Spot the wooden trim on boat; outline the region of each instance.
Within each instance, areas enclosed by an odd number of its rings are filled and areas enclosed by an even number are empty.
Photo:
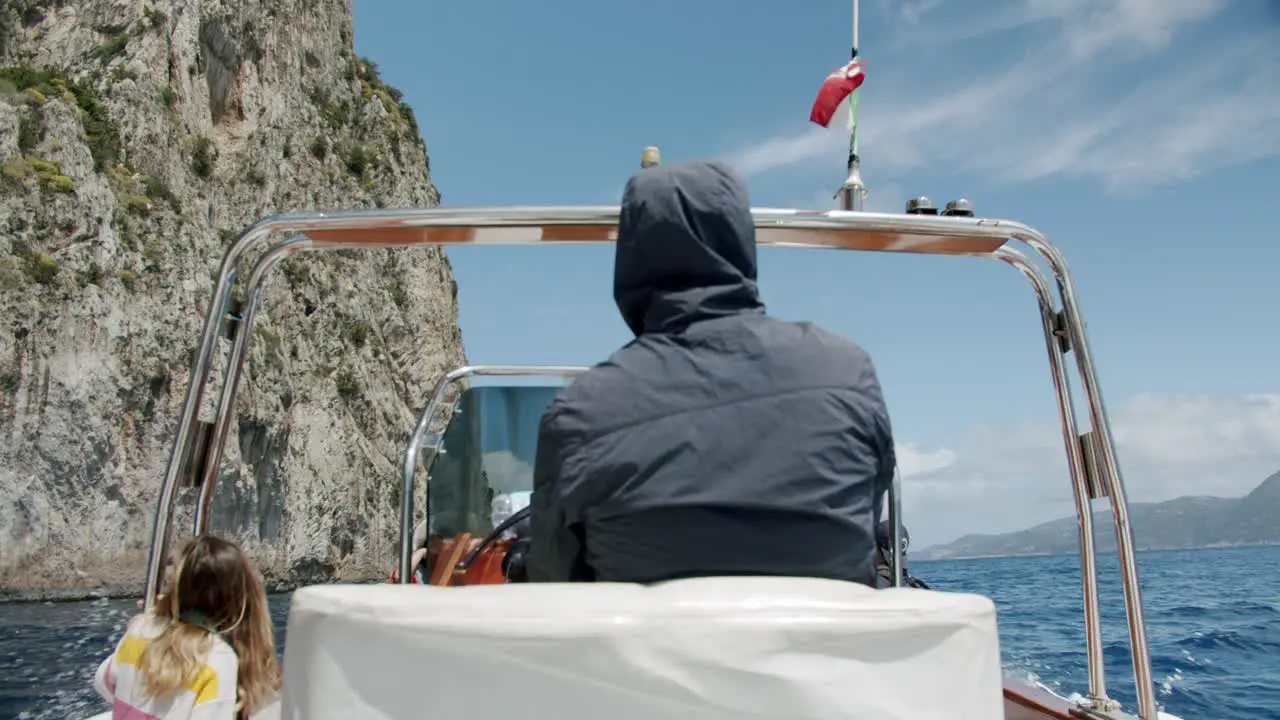
[[[1026,684],[1017,681],[1006,679],[1003,692],[1004,696],[1005,720],[1075,720],[1079,717],[1071,711],[1076,707],[1065,699]]]
[[[439,224],[351,228],[318,228],[306,230],[305,234],[317,245],[350,248],[363,246],[384,247],[423,245],[561,243],[603,243],[616,241],[617,229],[616,224],[539,222],[535,220],[489,225],[479,221],[472,224],[444,224],[443,218]],[[799,247],[924,254],[989,256],[1006,243],[1006,235],[966,234],[959,227],[953,235],[940,231],[931,232],[885,229],[858,229],[847,227],[806,227],[764,222],[756,226],[756,240],[762,246]]]
[[[442,551],[441,555],[446,559],[443,563],[438,563],[432,570],[431,585],[448,587],[452,584],[455,578],[454,570],[461,559],[468,550],[472,539],[471,533],[463,532],[456,537],[447,551]]]

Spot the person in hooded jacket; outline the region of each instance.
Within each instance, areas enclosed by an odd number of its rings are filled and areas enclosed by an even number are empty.
[[[872,360],[858,345],[812,324],[769,318],[758,291],[755,230],[745,185],[724,165],[713,161],[641,169],[626,184],[619,221],[614,274],[614,299],[635,340],[577,378],[549,405],[542,418],[535,464],[527,574],[530,582],[605,581],[646,583],[695,576],[764,575],[830,578],[875,585],[875,533],[895,462],[890,421]]]

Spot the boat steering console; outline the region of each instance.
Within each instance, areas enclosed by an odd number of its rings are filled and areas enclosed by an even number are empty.
[[[455,571],[465,573],[484,552],[513,528],[529,519],[531,512],[531,506],[525,506],[500,523],[473,549],[457,564]],[[507,582],[524,582],[524,573],[522,567],[518,568],[516,573],[512,573],[512,560],[522,556],[527,549],[528,539],[517,537],[516,541],[506,550],[502,562],[502,570]]]

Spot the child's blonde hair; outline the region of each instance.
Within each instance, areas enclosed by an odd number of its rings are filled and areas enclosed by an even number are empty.
[[[238,655],[238,716],[245,719],[280,687],[280,675],[267,599],[259,575],[248,558],[235,543],[213,536],[201,536],[193,539],[182,549],[163,594],[153,613],[167,624],[159,637],[148,645],[140,660],[143,687],[150,697],[161,697],[175,691],[192,681],[210,652],[213,633],[220,634]]]

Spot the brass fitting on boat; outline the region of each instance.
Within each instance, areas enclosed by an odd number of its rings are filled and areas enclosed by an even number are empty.
[[[641,167],[642,169],[656,166],[660,164],[660,153],[658,147],[654,146],[646,146],[642,153]]]

